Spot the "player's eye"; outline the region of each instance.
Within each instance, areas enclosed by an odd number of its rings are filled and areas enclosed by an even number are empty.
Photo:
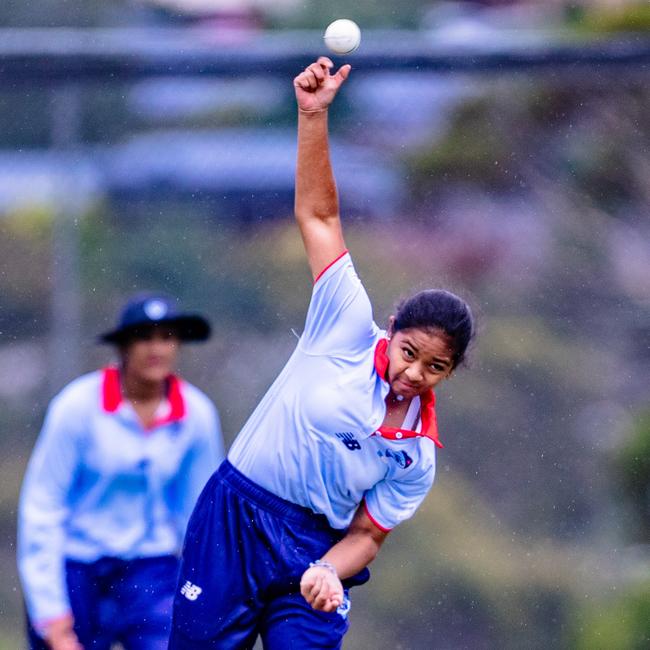
[[[134,329],[131,334],[131,338],[136,341],[140,341],[142,342],[147,341],[151,341],[154,335],[153,330],[148,328],[143,329]]]
[[[405,358],[409,360],[413,360],[415,358],[415,354],[414,353],[410,348],[406,347],[402,348],[403,352]]]

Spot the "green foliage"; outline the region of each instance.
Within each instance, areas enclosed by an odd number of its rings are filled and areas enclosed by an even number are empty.
[[[395,621],[394,631],[389,625],[383,632],[382,647],[401,648],[455,647],[450,639],[476,639],[476,646],[507,649],[560,647],[563,641],[564,620],[562,611],[571,597],[575,572],[565,552],[547,543],[538,541],[525,546],[508,533],[505,522],[500,522],[493,508],[477,494],[472,485],[453,473],[443,475],[413,520],[399,526],[390,536],[381,555],[372,569],[382,588],[375,588],[370,597],[380,620]],[[362,641],[368,629],[352,627],[350,647],[371,647]],[[547,625],[550,619],[554,620],[554,626]]]
[[[649,145],[650,119],[646,109],[650,94],[644,83],[632,83],[605,75],[576,88],[543,79],[532,85],[528,80],[508,81],[495,77],[484,95],[466,103],[455,111],[443,136],[432,146],[423,145],[415,154],[407,157],[406,162],[412,171],[411,182],[413,193],[420,200],[429,200],[454,187],[472,186],[491,192],[521,192],[529,188],[551,191],[552,184],[561,187],[565,202],[578,200],[609,212],[626,209],[647,197],[648,181],[646,153]]]
[[[49,283],[48,267],[50,263],[49,247],[52,213],[46,206],[35,206],[30,209],[25,209],[0,219],[0,257],[2,264],[0,271],[0,334],[6,337],[19,338],[44,332],[47,326]]]
[[[512,114],[505,115],[488,99],[480,99],[462,106],[455,114],[445,137],[432,148],[421,152],[410,161],[414,173],[413,184],[418,196],[435,191],[436,187],[447,183],[466,183],[480,186],[487,189],[506,188],[515,182],[513,171],[511,154],[513,150],[509,143],[512,126],[509,120]]]
[[[644,543],[650,543],[650,409],[637,414],[627,441],[619,450],[616,465],[617,473],[625,495],[633,505],[634,518],[638,533]]]
[[[580,30],[591,33],[645,33],[650,32],[650,5],[646,2],[634,2],[629,4],[621,3],[617,6],[593,7],[584,11],[578,25]]]
[[[571,647],[575,650],[644,650],[650,647],[650,582],[630,589],[618,597],[609,601],[602,601],[586,606],[577,614]]]
[[[242,328],[265,331],[300,322],[305,305],[305,294],[295,294],[278,307],[278,296],[303,277],[305,292],[309,286],[309,277],[298,234],[292,230],[279,229],[272,224],[256,226],[255,230],[243,229],[224,220],[225,215],[215,214],[209,206],[174,205],[173,201],[168,201],[153,213],[147,212],[134,221],[119,213],[113,215],[101,211],[83,222],[83,257],[88,295],[96,297],[98,313],[108,320],[126,292],[149,290],[165,290],[180,297],[187,304],[204,305],[219,330],[227,332]]]

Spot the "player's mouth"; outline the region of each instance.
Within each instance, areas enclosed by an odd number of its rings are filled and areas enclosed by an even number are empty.
[[[159,357],[150,357],[149,359],[148,357],[146,364],[148,368],[158,368],[166,365],[166,364],[165,360]]]
[[[414,385],[407,381],[403,379],[399,378],[398,381],[398,387],[400,388],[399,392],[409,394],[418,394],[419,390],[419,387]]]

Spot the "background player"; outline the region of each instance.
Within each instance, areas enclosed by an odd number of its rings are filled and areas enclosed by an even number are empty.
[[[119,640],[127,650],[161,650],[167,646],[178,563],[177,557],[189,514],[205,482],[224,457],[218,413],[209,399],[198,389],[172,374],[181,341],[204,341],[210,334],[209,324],[202,316],[178,312],[175,301],[164,295],[137,295],[125,306],[117,328],[103,335],[102,340],[117,346],[120,364],[75,379],[52,401],[25,476],[19,508],[19,570],[27,606],[29,640],[31,649],[74,650],[82,649],[107,650]]]

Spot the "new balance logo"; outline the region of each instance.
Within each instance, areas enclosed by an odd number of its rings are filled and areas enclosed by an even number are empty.
[[[343,432],[339,433],[336,433],[336,435],[343,443],[347,448],[347,449],[352,451],[361,449],[360,443],[355,439],[354,435],[350,432]]]
[[[188,600],[192,601],[196,601],[199,596],[202,592],[202,588],[198,586],[193,584],[188,580],[182,587],[180,593],[185,596]]]
[[[343,619],[347,619],[351,606],[351,601],[345,594],[343,600],[343,601],[339,607],[337,608],[336,613],[340,615]]]

